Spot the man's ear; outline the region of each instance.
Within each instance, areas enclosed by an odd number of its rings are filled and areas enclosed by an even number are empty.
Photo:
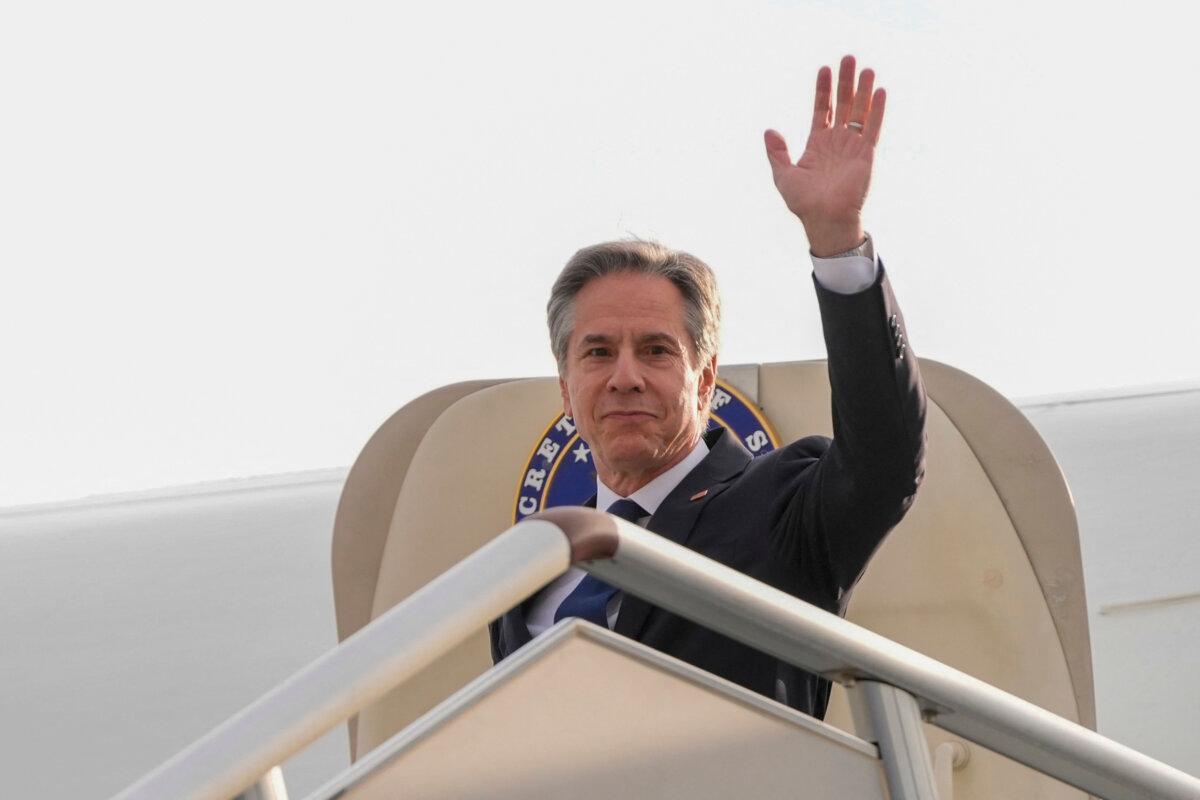
[[[569,417],[573,417],[571,409],[570,398],[566,380],[560,375],[558,380],[563,406],[564,414]]]
[[[698,388],[698,398],[701,411],[708,410],[715,390],[717,374],[717,357],[715,353],[702,365]]]

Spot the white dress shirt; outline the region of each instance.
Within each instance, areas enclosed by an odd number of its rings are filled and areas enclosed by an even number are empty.
[[[811,257],[817,281],[826,289],[841,294],[853,294],[872,286],[878,274],[878,267],[873,250],[873,243],[868,235],[866,246],[867,255],[827,258]],[[676,465],[628,497],[648,513],[636,523],[643,526],[667,496],[710,452],[702,438],[687,456]],[[545,587],[533,600],[526,621],[531,636],[538,636],[554,624],[554,615],[563,601],[579,584],[588,573],[573,565],[569,570]],[[597,509],[606,509],[621,498],[597,478]],[[609,629],[613,628],[620,609],[622,592],[618,590],[607,604],[606,613]]]

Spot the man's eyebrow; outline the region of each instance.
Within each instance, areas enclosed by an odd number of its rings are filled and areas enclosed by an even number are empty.
[[[665,332],[651,332],[638,337],[639,343],[657,343],[664,342],[672,344],[679,344],[679,340],[674,336]]]
[[[638,344],[658,343],[679,344],[677,337],[665,332],[650,332],[637,336]],[[580,348],[598,344],[610,344],[615,341],[614,337],[600,333],[584,334],[579,341]]]

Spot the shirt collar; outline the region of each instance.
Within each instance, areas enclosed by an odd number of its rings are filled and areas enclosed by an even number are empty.
[[[701,437],[689,454],[677,464],[633,493],[628,498],[637,503],[652,516],[671,491],[697,466],[702,462],[709,452],[707,444]],[[604,511],[621,497],[597,478],[597,508]]]

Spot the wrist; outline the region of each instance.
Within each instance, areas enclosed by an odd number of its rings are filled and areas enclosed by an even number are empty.
[[[854,220],[840,223],[817,225],[804,225],[809,242],[811,255],[821,258],[827,258],[862,245],[867,236],[860,220]]]

